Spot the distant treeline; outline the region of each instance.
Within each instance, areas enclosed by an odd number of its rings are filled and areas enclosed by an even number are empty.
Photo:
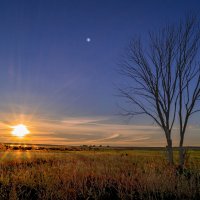
[[[71,146],[47,145],[42,146],[40,145],[28,145],[10,144],[0,144],[0,150],[17,150],[26,151],[35,150],[52,151],[76,151],[93,150],[106,149],[110,148],[109,146],[105,146],[99,145],[100,146],[90,145],[72,146]]]
[[[114,147],[107,145],[108,146],[98,145],[88,145],[74,146],[70,146],[52,145],[34,145],[28,144],[30,145],[21,144],[23,145],[17,144],[0,144],[0,150],[16,150],[27,151],[34,150],[53,151],[76,151],[95,150],[136,150],[155,151],[165,151],[166,149],[166,147]],[[185,148],[188,150],[200,150],[200,147],[194,146],[189,146]],[[173,147],[174,150],[178,150],[178,147]]]

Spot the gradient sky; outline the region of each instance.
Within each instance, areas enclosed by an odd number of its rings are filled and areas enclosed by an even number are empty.
[[[117,71],[119,59],[123,54],[130,40],[138,34],[145,38],[148,31],[161,27],[167,23],[176,22],[188,11],[199,13],[200,9],[199,0],[190,0],[186,1],[180,0],[139,0],[72,0],[0,0],[0,7],[0,107],[0,142],[19,142],[75,145],[86,144],[96,144],[126,146],[165,146],[165,140],[164,135],[159,128],[152,124],[152,120],[146,117],[139,117],[130,121],[123,119],[116,115],[120,110],[118,106],[121,102],[116,96],[115,86],[123,82]],[[186,138],[186,145],[199,145],[200,137],[200,126],[199,119],[200,115],[196,115],[192,120]],[[32,133],[23,139],[16,138],[11,135],[11,126],[22,123],[26,124]],[[177,128],[174,132],[175,144],[177,140]],[[89,43],[86,38],[90,38]]]

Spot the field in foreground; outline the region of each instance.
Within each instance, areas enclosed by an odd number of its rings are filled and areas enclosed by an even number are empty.
[[[186,167],[183,171],[174,166],[168,166],[165,160],[165,153],[161,151],[131,150],[105,150],[99,151],[69,151],[55,152],[51,151],[47,152],[41,151],[4,151],[0,152],[0,200],[14,200],[19,199],[34,200],[38,199],[45,200],[62,200],[67,199],[71,200],[75,199],[80,200],[92,200],[99,199],[103,200],[132,199],[170,199],[168,200],[178,199],[182,200],[187,199],[200,199],[200,151],[191,151],[189,159]]]

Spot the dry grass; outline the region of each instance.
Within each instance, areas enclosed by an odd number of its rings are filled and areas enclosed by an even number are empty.
[[[168,166],[163,153],[156,151],[101,151],[63,152],[58,153],[48,152],[36,152],[32,151],[26,152],[0,152],[1,159],[0,164],[0,200],[6,200],[11,199],[13,200],[20,199],[62,200],[67,199],[71,200],[76,199],[80,200],[85,199],[89,200],[98,199],[106,200],[107,199],[169,199],[171,200],[176,199],[200,199],[200,151],[192,152],[186,169],[180,170],[174,166]]]

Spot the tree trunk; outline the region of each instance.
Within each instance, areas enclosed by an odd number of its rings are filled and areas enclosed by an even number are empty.
[[[184,147],[180,146],[182,147],[179,147],[179,164],[182,168],[184,166],[185,160],[185,151]]]
[[[182,135],[181,138],[179,146],[179,164],[182,168],[184,166],[185,160],[185,150],[183,146],[183,142],[184,138]]]
[[[174,163],[173,158],[173,154],[172,141],[171,139],[168,139],[167,144],[168,142],[168,146],[166,147],[167,149],[167,155],[168,153],[167,157],[169,164],[173,164]]]

